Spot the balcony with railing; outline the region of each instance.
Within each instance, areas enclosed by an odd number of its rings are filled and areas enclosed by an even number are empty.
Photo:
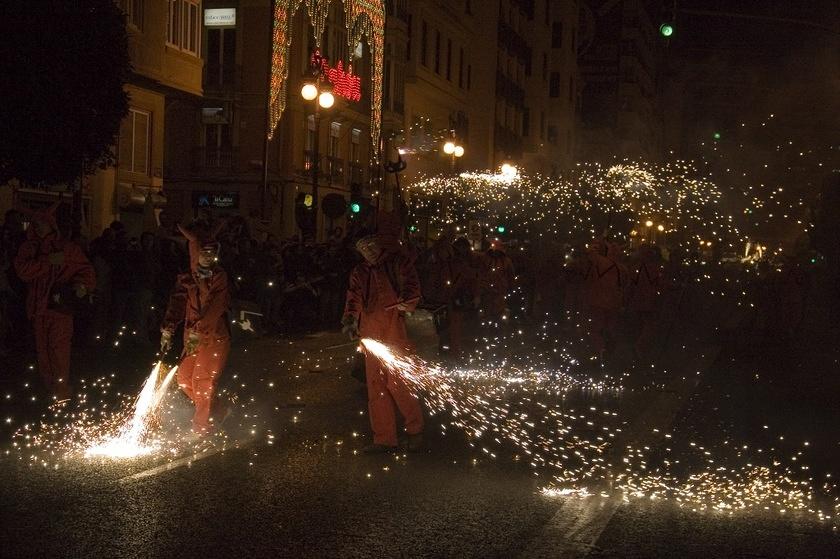
[[[526,40],[512,27],[503,21],[498,21],[498,42],[506,49],[508,53],[517,58],[525,67],[530,67],[532,55],[532,51]]]
[[[328,174],[331,185],[338,186],[343,186],[345,183],[344,176],[345,178],[344,160],[338,157],[328,156],[327,161]]]
[[[525,104],[525,91],[512,80],[503,74],[501,71],[497,70],[496,83],[496,94],[510,102],[513,105],[519,108],[524,108]]]
[[[502,152],[511,157],[521,157],[523,150],[523,145],[522,138],[514,132],[496,123],[495,130],[495,146],[497,150]]]
[[[193,169],[198,171],[215,172],[231,172],[237,170],[237,162],[238,149],[234,148],[206,147],[196,148],[193,152]]]
[[[360,184],[364,183],[364,167],[360,163],[356,162],[349,164],[349,180],[350,184]]]

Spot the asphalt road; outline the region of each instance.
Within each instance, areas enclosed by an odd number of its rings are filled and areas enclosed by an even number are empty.
[[[292,342],[262,338],[244,342],[233,353],[225,386],[240,397],[236,414],[227,424],[228,440],[195,451],[192,447],[144,458],[120,461],[58,456],[8,446],[11,434],[41,402],[28,402],[27,372],[4,380],[3,415],[12,419],[5,426],[0,477],[0,554],[4,557],[748,557],[839,557],[840,544],[833,520],[819,520],[809,512],[758,506],[739,511],[699,510],[694,502],[670,498],[626,497],[615,479],[594,479],[586,486],[590,496],[544,494],[557,470],[531,467],[513,444],[498,444],[495,459],[481,449],[487,446],[450,427],[445,412],[430,420],[427,453],[369,457],[358,452],[368,441],[365,393],[361,385],[347,374],[349,346],[319,351],[345,342],[338,334],[326,334]],[[812,431],[814,455],[801,455],[798,462],[823,457],[817,476],[823,476],[838,455],[836,430],[834,397],[823,397],[827,408],[801,419],[807,397],[778,413],[786,390],[755,384],[755,374],[785,377],[781,361],[701,338],[689,343],[676,337],[667,360],[668,377],[645,388],[619,393],[566,393],[545,404],[582,414],[580,434],[610,429],[616,436],[603,456],[619,465],[628,448],[646,448],[645,468],[667,459],[680,463],[678,470],[707,467],[708,456],[689,443],[710,449],[717,462],[730,464],[727,450],[744,441],[768,452],[781,431],[791,439]],[[138,384],[150,358],[142,352],[109,352],[96,360],[108,362],[126,387]],[[173,394],[171,421],[185,420],[186,406]],[[829,357],[815,356],[796,373],[803,379]],[[599,424],[599,414],[612,411],[619,420]],[[828,387],[816,375],[812,388]],[[770,415],[776,422],[764,429]]]

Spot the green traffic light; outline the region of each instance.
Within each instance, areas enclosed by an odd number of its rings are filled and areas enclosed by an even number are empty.
[[[498,225],[496,229],[498,233],[505,233],[506,229],[506,227],[502,225]]]
[[[674,28],[670,23],[666,23],[661,24],[659,29],[660,33],[664,37],[671,37],[674,32]]]
[[[361,209],[361,207],[359,203],[358,202],[354,202],[350,204],[350,209],[352,213],[360,213]]]
[[[721,137],[721,133],[717,132],[714,132],[713,137],[716,140],[720,140],[722,136]]]

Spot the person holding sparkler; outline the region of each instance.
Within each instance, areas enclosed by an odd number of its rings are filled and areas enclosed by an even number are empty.
[[[46,386],[59,401],[69,398],[71,393],[70,374],[71,343],[73,335],[73,312],[76,302],[92,292],[96,283],[95,270],[80,247],[70,240],[62,238],[55,216],[57,204],[46,210],[32,213],[27,241],[22,244],[14,261],[15,271],[27,287],[27,314],[34,328],[39,371]]]
[[[405,313],[414,310],[420,300],[420,288],[417,272],[412,262],[400,252],[397,237],[379,234],[364,237],[355,244],[364,259],[351,273],[342,323],[343,329],[355,339],[361,337],[368,338],[406,350],[410,344],[406,330]],[[366,350],[365,356],[370,418],[374,443],[365,448],[365,453],[386,453],[395,451],[398,444],[395,405],[405,419],[405,429],[408,435],[407,448],[410,452],[422,450],[423,415],[418,399],[399,376],[387,370],[375,355]]]
[[[495,324],[506,318],[508,310],[507,303],[507,297],[514,287],[516,276],[512,260],[506,253],[505,243],[499,239],[494,239],[485,255],[483,268],[481,276],[481,300],[486,319]]]
[[[225,366],[230,348],[230,330],[227,315],[231,302],[230,288],[226,272],[218,265],[220,244],[210,238],[203,241],[194,233],[182,229],[189,242],[192,273],[180,275],[170,299],[161,330],[161,353],[165,354],[170,348],[175,330],[180,323],[184,323],[184,347],[178,371],[177,379],[180,389],[194,402],[195,410],[192,425],[194,437],[199,438],[212,431],[211,409],[217,381]]]
[[[626,269],[619,261],[620,247],[600,237],[593,240],[589,247],[589,255],[590,265],[585,278],[587,285],[587,304],[590,323],[590,339],[592,348],[601,359],[602,363],[608,348],[608,343],[613,342],[619,315],[623,305],[624,287],[626,283]]]

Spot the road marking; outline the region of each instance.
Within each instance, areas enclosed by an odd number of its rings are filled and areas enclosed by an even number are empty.
[[[213,448],[200,453],[195,453],[159,466],[129,475],[119,479],[118,482],[122,484],[131,482],[150,477],[174,470],[183,467],[189,467],[198,462],[214,456],[219,453],[226,450],[240,449],[248,447],[254,442],[254,438],[249,438],[234,447],[228,448],[221,447],[217,448]]]
[[[539,536],[533,538],[519,556],[530,557],[584,555],[596,549],[598,540],[623,502],[620,498],[610,497],[605,499],[595,496],[585,498],[569,497],[562,499],[559,509],[546,523]],[[698,379],[693,383],[684,383],[680,387],[659,392],[656,397],[633,422],[627,431],[627,438],[638,446],[652,444],[656,438],[651,434],[654,427],[662,431],[669,429],[683,405],[699,383]],[[714,347],[701,352],[688,370],[706,370],[716,359],[720,348]]]

